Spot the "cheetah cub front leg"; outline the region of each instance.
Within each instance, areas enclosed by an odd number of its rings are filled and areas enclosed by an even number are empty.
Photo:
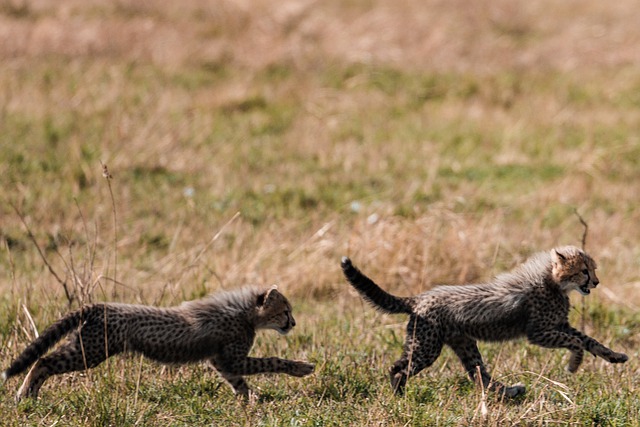
[[[625,363],[628,359],[627,354],[615,352],[589,337],[586,339],[594,342],[593,346],[589,350],[594,356],[598,356],[612,364]],[[575,373],[582,363],[584,355],[584,350],[581,349],[572,351],[570,357],[567,367],[568,372]]]
[[[314,372],[315,365],[301,361],[295,361],[274,357],[258,358],[242,356],[234,358],[230,356],[234,351],[227,351],[224,355],[220,355],[211,359],[211,363],[221,376],[233,389],[235,394],[249,400],[254,400],[255,396],[249,387],[243,376],[260,374],[277,374],[282,373],[297,377],[301,377],[306,376]]]
[[[615,352],[591,337],[566,324],[559,328],[554,330],[549,330],[543,329],[530,331],[528,335],[529,341],[542,347],[555,348],[568,348],[571,352],[569,363],[567,366],[567,370],[572,373],[576,372],[583,360],[585,350],[596,356],[614,364],[621,363],[625,363],[628,359],[627,354]]]
[[[567,371],[571,373],[575,373],[577,371],[581,364],[583,360],[584,355],[584,351],[582,349],[580,350],[571,352],[569,362],[567,366]]]
[[[578,339],[580,350],[572,350],[572,353],[568,367],[569,372],[575,372],[580,365],[583,359],[584,350],[613,364],[624,363],[628,360],[628,356],[623,353],[616,352],[602,344],[595,339],[570,326],[565,326],[564,330],[572,337]]]

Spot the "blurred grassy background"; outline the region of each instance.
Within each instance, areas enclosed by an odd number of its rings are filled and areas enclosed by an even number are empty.
[[[639,296],[640,178],[640,11],[632,1],[417,1],[266,1],[0,0],[0,185],[0,289],[2,297],[3,366],[33,335],[25,309],[41,328],[69,308],[62,287],[48,271],[21,219],[25,221],[53,269],[74,295],[73,305],[97,299],[172,305],[222,288],[277,283],[304,311],[296,310],[302,335],[315,342],[327,318],[367,317],[379,323],[400,321],[371,314],[345,284],[339,270],[340,255],[347,254],[375,279],[398,294],[416,293],[434,284],[483,280],[524,260],[530,253],[562,244],[580,244],[583,231],[575,210],[588,222],[587,248],[599,263],[600,287],[586,300],[595,331],[610,337],[593,319],[608,318],[624,325],[611,336],[623,340],[626,350],[636,355]],[[389,409],[386,398],[367,408],[372,413]],[[386,423],[420,422],[418,418],[389,418]],[[327,344],[353,352],[347,340]],[[114,179],[103,179],[101,161],[107,165]],[[393,358],[400,348],[396,342],[384,355]],[[359,323],[353,339],[366,341]],[[466,409],[476,410],[472,390]],[[627,373],[638,372],[638,364],[631,361]],[[382,338],[375,335],[369,344],[374,349]],[[510,421],[529,412],[520,407]],[[509,371],[521,369],[519,356]],[[387,359],[369,376],[386,368]],[[630,395],[638,383],[625,385]]]

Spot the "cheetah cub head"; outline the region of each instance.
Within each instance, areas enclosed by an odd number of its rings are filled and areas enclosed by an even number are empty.
[[[292,314],[292,308],[286,297],[279,292],[274,286],[258,296],[256,319],[257,317],[256,329],[273,329],[285,336],[296,324]]]
[[[560,285],[561,289],[567,293],[575,289],[583,295],[589,295],[590,289],[594,288],[600,283],[595,271],[597,267],[595,261],[587,254],[575,246],[558,247],[551,250],[552,266],[552,276],[554,281]]]

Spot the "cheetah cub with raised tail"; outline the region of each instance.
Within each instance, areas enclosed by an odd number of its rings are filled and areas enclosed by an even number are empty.
[[[458,286],[439,286],[419,295],[410,297],[396,297],[386,292],[352,265],[348,257],[342,258],[342,269],[347,279],[363,298],[380,310],[387,313],[405,313],[410,315],[403,354],[390,369],[391,385],[398,394],[402,392],[408,378],[433,364],[445,344],[451,347],[462,363],[471,380],[475,381],[479,371],[483,386],[507,397],[514,397],[525,392],[524,386],[519,384],[509,387],[492,380],[483,363],[476,340],[503,341],[525,336],[531,343],[548,348],[568,348],[571,352],[568,370],[575,373],[581,363],[585,350],[612,363],[625,363],[628,359],[627,355],[615,352],[569,325],[568,316],[570,306],[568,293],[575,289],[585,296],[600,283],[595,272],[596,264],[588,254],[573,246],[564,246],[536,254],[510,272],[499,275],[488,283]]]
[[[186,302],[179,306],[164,308],[148,306],[111,303],[102,303],[86,306],[67,315],[50,326],[14,360],[2,374],[4,380],[24,371],[35,362],[25,379],[16,397],[18,401],[25,397],[36,397],[40,388],[46,379],[53,375],[92,368],[114,355],[125,352],[136,352],[158,362],[169,364],[182,364],[207,360],[231,386],[237,395],[248,397],[250,390],[243,376],[266,373],[283,373],[299,377],[311,374],[315,366],[306,362],[286,360],[274,357],[256,358],[248,357],[257,329],[272,329],[286,335],[295,325],[290,302],[275,288],[267,290],[244,288],[236,291],[218,293],[202,299]],[[69,339],[49,355],[43,357],[51,347],[69,333]]]

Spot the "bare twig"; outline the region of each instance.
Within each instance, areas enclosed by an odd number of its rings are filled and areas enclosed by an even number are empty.
[[[109,171],[107,165],[101,161],[102,171],[103,177],[107,180],[111,201],[114,226],[114,273],[113,278],[114,282],[117,282],[117,244],[118,240],[117,233],[117,216],[114,197],[111,184],[113,177]],[[113,289],[113,296],[115,299],[116,293],[116,286]]]
[[[11,206],[18,216],[26,229],[28,234],[28,236],[36,248],[41,258],[47,267],[50,272],[61,285],[65,293],[69,306],[73,303],[74,297],[68,288],[66,281],[63,281],[60,277],[56,272],[48,261],[30,228],[27,223],[25,218],[21,211],[13,203],[9,202]]]
[[[92,271],[93,258],[92,253],[92,249],[90,243],[89,235],[86,221],[82,211],[80,208],[77,198],[74,198],[74,202],[81,219],[83,225],[83,229],[85,234],[87,254],[87,261],[85,264],[83,274],[87,273],[86,263],[89,263],[89,271]]]
[[[581,215],[579,213],[577,209],[574,209],[574,212],[577,216],[581,224],[583,225],[584,229],[581,241],[581,247],[583,251],[585,250],[588,231],[588,225]]]
[[[77,276],[73,262],[72,254],[71,243],[68,239],[65,239],[65,243],[67,244],[70,257],[70,264],[67,261],[57,248],[55,250],[56,254],[65,267],[67,272],[71,274],[71,280],[66,279],[68,280],[65,282],[69,283],[70,287],[72,290],[71,292],[75,299],[82,305],[81,296],[78,295],[78,281],[75,276]]]
[[[297,256],[305,247],[311,240],[317,237],[323,237],[326,233],[331,227],[333,225],[333,221],[331,221],[326,223],[311,236],[290,253],[287,258],[291,260]]]
[[[39,333],[36,326],[34,321],[28,309],[25,304],[22,304],[22,307],[32,329],[35,338],[39,338]]]
[[[480,368],[480,366],[476,366],[476,374],[477,381],[476,381],[479,386],[481,391],[481,395],[480,402],[474,414],[474,419],[479,412],[483,420],[485,420],[489,414],[488,409],[486,403],[486,398],[485,387],[483,381],[482,374]]]
[[[578,218],[581,224],[583,225],[584,229],[581,241],[581,247],[583,251],[585,250],[586,242],[588,231],[588,225],[580,214],[577,209],[574,209],[574,213]],[[586,321],[586,317],[585,298],[581,298],[581,330],[584,330]]]
[[[136,380],[136,384],[134,398],[134,402],[133,407],[137,409],[137,405],[139,394],[139,388],[141,380],[142,369],[143,363],[143,356],[141,355],[140,354],[138,366],[138,371]]]
[[[236,212],[229,221],[227,221],[205,246],[195,257],[192,261],[190,265],[196,265],[196,264],[204,253],[208,250],[211,245],[218,239],[225,229],[228,226],[237,218],[240,216],[240,212]]]
[[[94,234],[93,239],[91,239],[86,221],[83,213],[78,203],[77,199],[73,198],[82,221],[86,242],[87,257],[83,265],[81,289],[81,295],[79,299],[80,306],[84,304],[87,299],[91,303],[93,290],[95,287],[95,282],[92,286],[91,282],[93,279],[94,264],[96,255],[97,239],[97,226],[94,225]],[[72,254],[70,250],[70,257],[72,260]]]

